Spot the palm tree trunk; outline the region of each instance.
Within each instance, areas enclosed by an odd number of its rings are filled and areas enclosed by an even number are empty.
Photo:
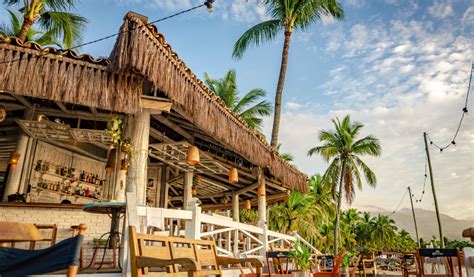
[[[278,146],[278,139],[280,123],[281,112],[282,96],[286,74],[288,59],[291,37],[292,32],[286,29],[285,34],[284,45],[283,47],[281,64],[279,77],[275,97],[273,128],[272,127],[271,146],[275,148]]]
[[[344,172],[345,162],[343,162],[342,165],[338,192],[337,207],[335,224],[334,233],[334,249],[333,251],[336,256],[338,255],[338,243],[339,231],[340,215],[341,207],[342,191]]]
[[[18,38],[24,43],[27,36],[29,30],[32,26],[35,23],[33,22],[35,21],[31,20],[25,16],[22,26],[18,35]]]

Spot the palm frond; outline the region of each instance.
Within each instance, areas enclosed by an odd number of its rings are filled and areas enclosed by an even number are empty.
[[[268,21],[263,22],[256,25],[247,30],[237,41],[234,46],[232,56],[236,59],[240,59],[243,55],[247,48],[251,45],[259,46],[261,42],[270,41],[274,39],[283,26],[280,20],[273,19]]]
[[[377,179],[375,174],[359,157],[355,156],[353,156],[353,158],[355,161],[355,162],[361,169],[364,174],[365,178],[367,182],[371,187],[375,187],[377,182]]]
[[[79,44],[82,39],[83,32],[87,19],[79,15],[67,12],[55,11],[47,11],[42,13],[40,18],[38,22],[44,29],[52,31],[54,35],[58,37],[62,36],[64,47],[69,48],[73,46],[73,43]]]

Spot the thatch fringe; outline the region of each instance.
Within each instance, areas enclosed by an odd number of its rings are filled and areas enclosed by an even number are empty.
[[[162,91],[192,118],[196,126],[223,143],[230,146],[236,152],[258,166],[269,169],[270,173],[282,181],[284,185],[303,191],[307,189],[306,182],[308,177],[283,160],[273,148],[243,121],[224,105],[221,99],[211,92],[203,82],[197,78],[164,40],[163,36],[151,25],[146,25],[136,17],[128,14],[120,31],[121,33],[111,54],[111,67],[114,72],[137,72],[152,83],[155,89]]]
[[[88,55],[77,56],[72,50],[60,54],[53,48],[42,49],[39,45],[32,43],[22,44],[19,40],[12,38],[0,38],[0,91],[10,92],[15,94],[87,106],[116,112],[133,113],[139,110],[143,79],[135,74],[115,74],[107,68],[108,60],[95,60]]]

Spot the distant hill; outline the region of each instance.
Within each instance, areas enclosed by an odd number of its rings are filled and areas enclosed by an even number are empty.
[[[359,208],[358,210],[371,212],[372,215],[381,214],[386,215],[390,215],[392,219],[394,219],[399,229],[404,229],[411,233],[414,238],[415,236],[415,231],[411,209],[407,208],[401,209],[394,214],[392,212],[373,206],[368,206]],[[438,237],[438,228],[435,210],[433,211],[422,209],[415,209],[419,234],[421,238],[430,239],[433,235]],[[444,236],[450,239],[462,239],[462,231],[467,228],[474,227],[474,219],[466,220],[460,220],[444,214],[440,213]]]

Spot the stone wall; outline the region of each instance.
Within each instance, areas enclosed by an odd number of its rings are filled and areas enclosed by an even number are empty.
[[[5,206],[0,206],[0,221],[5,221],[38,224],[56,224],[58,228],[57,233],[57,242],[72,236],[71,225],[78,225],[82,223],[86,224],[88,228],[85,234],[83,243],[84,259],[83,263],[86,267],[91,260],[93,250],[92,239],[101,237],[99,236],[110,231],[111,220],[108,215],[88,213],[76,208],[68,208],[64,207],[52,208],[20,206],[21,207]],[[47,242],[37,242],[37,249],[41,248],[48,247]],[[14,245],[19,248],[26,248],[29,246],[25,243]],[[96,260],[100,261],[102,257],[102,251]],[[49,234],[45,231],[44,238],[48,238]],[[112,251],[108,250],[109,254]],[[121,227],[123,222],[122,220]]]

